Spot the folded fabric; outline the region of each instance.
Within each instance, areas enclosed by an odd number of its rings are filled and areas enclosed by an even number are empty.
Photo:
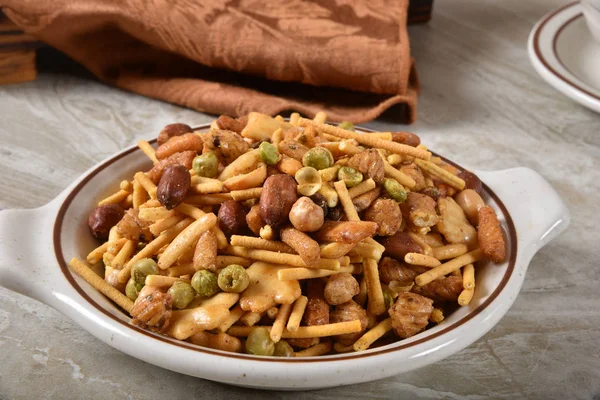
[[[0,8],[22,29],[65,53],[83,65],[104,82],[136,93],[210,113],[238,116],[257,111],[271,115],[294,110],[310,117],[323,108],[331,120],[361,122],[375,118],[388,108],[398,104],[405,105],[395,110],[399,119],[409,122],[415,121],[418,81],[411,56],[406,25],[408,0],[237,0],[223,1],[201,0],[176,1],[162,0],[0,0]]]

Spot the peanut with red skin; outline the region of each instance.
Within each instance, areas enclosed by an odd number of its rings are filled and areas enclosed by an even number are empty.
[[[188,125],[181,123],[174,123],[165,126],[161,131],[158,136],[157,140],[157,144],[160,146],[165,143],[171,138],[176,136],[180,136],[184,134],[192,132],[192,128]]]
[[[271,175],[265,180],[261,194],[259,203],[260,207],[260,217],[269,225],[275,228],[286,222],[293,205],[298,198],[296,190],[297,185],[294,178],[285,174]]]
[[[228,200],[221,204],[218,213],[219,225],[220,227],[226,235],[244,234],[247,228],[246,217],[247,212],[241,204],[233,200]]]
[[[122,218],[124,214],[124,209],[120,206],[116,204],[105,204],[95,208],[90,214],[88,218],[88,223],[92,234],[95,238],[107,241],[110,229],[118,223]]]
[[[182,202],[186,195],[191,185],[191,178],[188,170],[185,166],[179,165],[166,167],[157,186],[157,198],[161,204],[169,210],[174,208]]]

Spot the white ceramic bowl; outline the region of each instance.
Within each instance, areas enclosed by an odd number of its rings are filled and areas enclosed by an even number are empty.
[[[380,379],[411,370],[436,362],[466,347],[489,331],[506,313],[519,293],[529,262],[535,253],[568,226],[569,212],[552,187],[539,175],[530,169],[522,168],[491,172],[475,171],[484,183],[486,201],[494,207],[508,236],[508,261],[500,265],[485,265],[478,267],[475,296],[469,306],[460,308],[440,324],[411,338],[362,352],[320,357],[282,359],[230,353],[204,348],[151,333],[130,324],[128,316],[78,276],[70,272],[66,263],[72,256],[83,257],[96,245],[87,228],[87,217],[97,200],[108,194],[120,180],[130,177],[134,171],[149,169],[149,163],[145,155],[135,147],[131,147],[93,167],[49,204],[33,210],[5,210],[0,213],[0,283],[5,287],[38,300],[62,312],[99,339],[118,350],[155,365],[185,374],[241,386],[269,389],[309,389],[351,384]]]
[[[600,1],[596,0],[582,0],[581,3],[586,22],[591,33],[594,38],[600,43]]]

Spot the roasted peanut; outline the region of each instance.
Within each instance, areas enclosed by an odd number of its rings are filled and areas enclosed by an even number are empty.
[[[218,243],[216,235],[210,230],[203,233],[198,240],[195,249],[193,257],[193,265],[196,270],[205,269],[215,272],[217,269],[216,264],[216,260],[218,249]]]
[[[165,143],[158,147],[156,151],[156,156],[159,160],[164,159],[176,153],[190,150],[198,152],[202,151],[203,147],[203,142],[199,135],[192,133],[187,133],[180,136],[175,136],[171,138]]]
[[[340,335],[336,336],[336,339],[341,343],[345,345],[349,345],[355,342],[360,337],[367,328],[368,319],[366,310],[352,300],[336,306],[334,310],[330,312],[330,323],[334,323],[358,320],[361,322],[361,330],[355,333]]]
[[[372,178],[376,183],[380,183],[383,181],[385,174],[383,161],[377,150],[373,149],[365,150],[351,157],[346,165],[355,169],[364,175],[364,179]]]
[[[247,226],[246,219],[246,211],[242,205],[233,200],[228,200],[221,204],[218,212],[219,226],[226,235],[243,234],[246,230]]]
[[[421,141],[420,140],[419,136],[415,134],[407,132],[392,132],[392,139],[393,141],[415,147],[419,145]]]
[[[400,167],[400,171],[407,175],[415,181],[415,187],[411,190],[419,192],[427,186],[426,183],[425,178],[422,172],[416,164],[412,163],[407,165],[403,165]]]
[[[161,160],[156,164],[153,167],[147,174],[148,178],[152,180],[156,184],[159,182],[165,169],[169,166],[177,165],[181,165],[185,166],[188,170],[192,168],[193,161],[196,156],[196,151],[191,150],[189,151],[185,151],[173,154],[166,158]]]
[[[396,201],[389,199],[383,199],[379,198],[374,201],[365,212],[363,216],[363,220],[376,222],[378,226],[376,234],[379,236],[390,236],[395,234],[401,228],[402,220],[402,214],[399,206]]]
[[[328,304],[333,305],[339,305],[350,301],[353,297],[359,293],[359,285],[356,279],[350,273],[340,273],[330,276],[324,290],[324,297]]]
[[[317,231],[315,235],[316,240],[320,241],[331,242],[356,243],[368,237],[373,236],[377,229],[377,224],[369,221],[342,221],[338,222],[332,221],[328,221],[323,224],[320,230]]]
[[[220,115],[216,121],[218,128],[224,130],[228,130],[240,134],[244,128],[245,124],[235,119],[225,115]]]
[[[394,235],[385,238],[379,241],[385,248],[384,256],[387,256],[403,260],[405,255],[411,252],[422,253],[423,251],[421,247],[417,243],[414,239],[410,237],[407,233],[403,232],[399,232]]]
[[[478,194],[483,195],[483,189],[481,180],[476,175],[469,171],[463,169],[457,176],[465,181],[465,189],[471,189],[477,192]]]
[[[174,208],[182,202],[188,191],[191,184],[191,180],[189,172],[185,166],[179,165],[174,165],[172,166],[166,167],[162,175],[157,188],[157,198],[159,202],[169,210]]]
[[[479,208],[479,215],[478,238],[480,247],[486,257],[496,263],[503,262],[506,258],[506,246],[503,233],[498,219],[493,209],[487,205],[483,207]]]
[[[124,209],[120,206],[116,204],[105,204],[95,208],[90,214],[88,218],[88,222],[92,235],[96,238],[104,241],[108,239],[110,229],[120,221],[124,214]]]
[[[322,227],[324,222],[324,213],[322,208],[317,205],[308,197],[300,197],[293,205],[290,211],[289,216],[290,221],[295,228],[303,232],[312,232],[316,231]]]
[[[260,215],[266,224],[277,227],[287,221],[291,208],[298,198],[296,191],[296,182],[293,177],[285,174],[273,175],[267,178],[264,183],[260,198]]]
[[[260,215],[260,207],[257,203],[256,205],[252,206],[246,216],[246,222],[251,231],[256,235],[259,235],[262,227],[266,225],[266,224]]]
[[[318,243],[300,230],[289,227],[281,228],[280,235],[282,241],[294,249],[308,266],[316,263],[320,260],[320,248]]]
[[[472,225],[477,226],[478,224],[478,209],[486,205],[480,195],[473,189],[464,189],[455,196],[454,198],[456,202],[463,210],[467,217],[469,221]]]
[[[184,134],[192,132],[192,128],[188,125],[181,123],[170,124],[165,126],[161,131],[158,136],[157,141],[158,147],[165,143],[171,138],[176,136],[180,136]]]

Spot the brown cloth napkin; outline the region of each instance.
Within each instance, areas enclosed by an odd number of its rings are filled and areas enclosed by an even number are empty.
[[[326,110],[329,119],[336,121],[348,120],[356,123],[371,120],[393,105],[402,104],[396,112],[405,123],[415,121],[418,81],[411,56],[406,25],[408,0],[186,0],[0,0],[0,7],[22,29],[62,51],[83,65],[104,82],[136,93],[210,113],[238,116],[254,111],[273,115],[287,111],[296,111],[311,117],[319,110]]]

